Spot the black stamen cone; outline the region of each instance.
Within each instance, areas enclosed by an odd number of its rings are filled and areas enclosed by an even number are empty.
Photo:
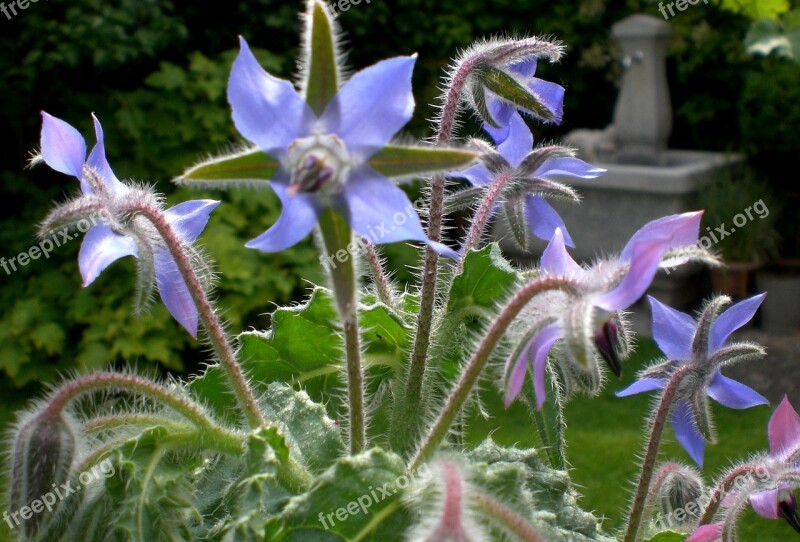
[[[616,323],[609,321],[603,325],[601,333],[598,333],[595,342],[599,352],[608,365],[611,370],[617,377],[621,377],[622,370],[620,360],[617,352],[618,338]]]
[[[800,534],[800,517],[797,511],[797,506],[795,498],[792,492],[788,490],[782,490],[779,494],[778,498],[779,516],[783,518]]]

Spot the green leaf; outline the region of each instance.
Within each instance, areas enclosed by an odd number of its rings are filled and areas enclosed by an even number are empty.
[[[488,67],[481,71],[479,75],[482,83],[491,91],[502,99],[530,112],[540,118],[546,121],[551,121],[555,118],[552,113],[539,98],[514,77],[499,69],[492,67]]]
[[[503,256],[497,243],[492,243],[479,250],[471,250],[465,257],[462,273],[453,279],[447,306],[448,318],[455,317],[458,321],[470,315],[487,316],[491,314],[507,295],[509,291],[518,281],[519,275]]]
[[[376,448],[358,455],[339,459],[334,465],[319,477],[313,489],[306,493],[293,498],[279,515],[272,519],[267,526],[267,539],[275,542],[325,541],[359,540],[364,541],[402,541],[410,521],[408,513],[401,505],[400,496],[408,480],[404,475],[406,466],[399,456]]]
[[[224,188],[232,184],[263,182],[269,181],[280,167],[279,162],[260,150],[252,148],[226,156],[214,158],[200,163],[188,169],[176,181],[179,185],[196,186],[218,188]]]
[[[652,537],[647,539],[646,542],[683,542],[686,537],[686,533],[680,533],[672,531],[663,531],[658,533]]]
[[[767,19],[776,19],[783,13],[789,10],[790,5],[788,0],[722,0],[721,7],[730,11],[744,15],[754,20]]]
[[[337,62],[337,46],[333,23],[324,3],[316,0],[310,8],[311,12],[308,16],[307,24],[310,24],[307,38],[310,57],[308,62],[307,71],[304,75],[306,80],[305,89],[307,103],[317,115],[321,116],[329,102],[331,101],[338,91],[339,77]]]
[[[486,123],[495,128],[499,129],[501,127],[492,115],[488,107],[486,96],[486,88],[482,85],[474,85],[472,91],[472,101],[481,119]]]
[[[417,176],[463,168],[479,157],[476,152],[460,149],[452,149],[429,147],[410,147],[389,145],[385,147],[368,160],[369,165],[385,176],[390,178],[394,177]]]

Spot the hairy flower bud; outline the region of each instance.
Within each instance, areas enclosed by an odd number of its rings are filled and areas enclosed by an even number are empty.
[[[701,477],[697,471],[679,464],[669,463],[662,468],[659,474],[660,482],[657,488],[657,497],[661,513],[667,520],[667,525],[681,527],[695,525],[702,512],[703,504],[702,500],[705,487]]]
[[[10,493],[10,504],[12,512],[19,511],[42,497],[67,480],[78,448],[78,431],[76,423],[62,412],[51,412],[47,408],[21,418],[14,437],[11,456]],[[20,531],[27,535],[33,534],[47,517],[49,510],[34,513],[26,520],[23,514],[20,523]]]

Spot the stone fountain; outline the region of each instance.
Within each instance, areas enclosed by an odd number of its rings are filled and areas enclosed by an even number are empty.
[[[613,116],[613,124],[604,130],[575,130],[564,138],[566,143],[578,148],[580,158],[609,171],[596,180],[564,179],[577,189],[583,198],[582,205],[554,203],[577,246],[571,252],[576,259],[590,261],[599,255],[617,252],[637,229],[650,220],[663,216],[697,209],[696,199],[699,191],[725,170],[740,166],[744,160],[742,156],[711,152],[667,149],[667,143],[672,129],[672,113],[666,71],[666,43],[672,32],[668,23],[656,17],[638,14],[626,18],[613,25],[612,34],[622,48],[624,73]],[[702,288],[698,269],[682,267],[667,276],[659,275],[650,292],[664,302],[680,308],[692,307],[708,290]],[[521,258],[526,257],[512,243],[505,241],[502,248]],[[534,239],[528,249],[538,255],[546,244]]]

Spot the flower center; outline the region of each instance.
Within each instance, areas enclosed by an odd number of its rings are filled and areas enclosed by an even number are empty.
[[[341,191],[349,173],[351,161],[344,144],[335,134],[317,135],[295,140],[288,146],[287,163],[287,169],[290,174],[290,183],[287,192],[291,195],[301,193],[334,194]]]

